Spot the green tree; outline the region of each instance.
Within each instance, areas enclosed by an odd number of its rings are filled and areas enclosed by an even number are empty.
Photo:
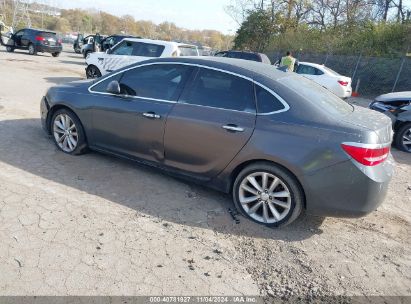
[[[234,48],[242,50],[251,50],[259,52],[265,51],[274,32],[274,27],[271,19],[271,15],[267,11],[263,10],[257,10],[250,13],[237,32],[237,36],[234,40]]]

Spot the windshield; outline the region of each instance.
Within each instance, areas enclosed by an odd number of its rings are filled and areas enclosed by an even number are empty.
[[[291,76],[280,79],[279,82],[281,83],[301,96],[302,96],[312,104],[317,107],[319,107],[332,115],[347,115],[353,112],[353,107],[349,104],[332,93],[323,87],[312,81],[302,76],[298,76],[294,77]]]
[[[196,47],[190,46],[180,46],[178,47],[180,51],[180,56],[198,56],[198,52]]]

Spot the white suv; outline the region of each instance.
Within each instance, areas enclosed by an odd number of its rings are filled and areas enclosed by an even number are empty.
[[[86,65],[87,63],[86,74],[87,78],[97,78],[105,75],[111,72],[134,63],[145,60],[150,58],[161,57],[196,56],[200,56],[198,51],[197,46],[167,41],[132,38],[125,38],[120,42],[105,53],[100,52],[92,53],[86,58]]]

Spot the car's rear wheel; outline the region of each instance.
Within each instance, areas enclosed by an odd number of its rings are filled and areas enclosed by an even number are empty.
[[[30,43],[28,47],[29,54],[32,55],[36,55],[37,53],[35,46],[31,43]]]
[[[410,153],[411,153],[411,123],[404,124],[396,133],[395,137],[395,141],[396,147],[403,151]]]
[[[73,112],[67,109],[60,109],[55,112],[52,117],[51,122],[51,130],[55,144],[63,152],[68,154],[79,155],[85,152],[87,145],[84,131],[81,122]]]
[[[101,77],[102,75],[100,71],[97,67],[93,65],[89,65],[86,70],[86,75],[88,79],[92,79]]]
[[[14,48],[9,46],[7,46],[6,49],[6,51],[12,53],[10,52],[14,52]]]
[[[302,211],[304,199],[303,193],[299,184],[293,176],[284,169],[273,164],[263,162],[259,162],[251,165],[242,170],[235,180],[233,188],[233,198],[236,208],[246,217],[258,223],[271,227],[279,227],[287,225],[296,220]]]
[[[59,57],[60,53],[58,52],[56,52],[51,54],[53,55],[51,56],[55,57]]]

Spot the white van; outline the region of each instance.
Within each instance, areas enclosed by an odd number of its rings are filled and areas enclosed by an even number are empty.
[[[105,75],[111,72],[134,63],[152,58],[161,57],[195,56],[199,56],[197,46],[180,43],[167,41],[133,38],[125,38],[120,42],[105,53],[100,52],[92,53],[86,58],[86,65],[87,63],[86,74],[87,78],[97,78]]]

